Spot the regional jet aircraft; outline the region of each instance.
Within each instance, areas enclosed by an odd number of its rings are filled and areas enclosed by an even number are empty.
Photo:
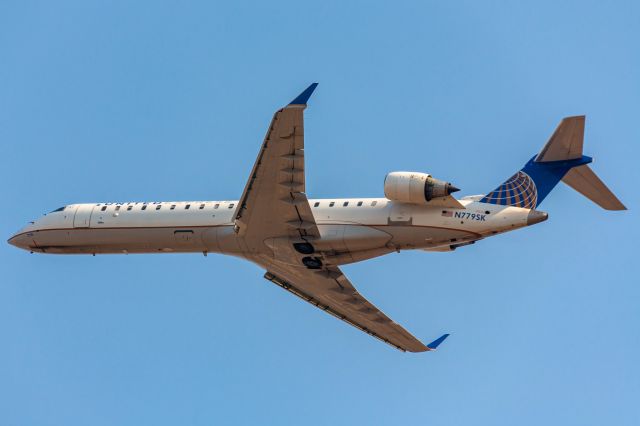
[[[444,335],[425,345],[363,297],[343,273],[339,266],[405,250],[451,251],[489,237],[547,220],[547,213],[536,209],[558,182],[562,181],[605,209],[624,210],[624,206],[588,166],[592,158],[583,155],[584,116],[564,118],[543,149],[526,163],[524,167],[488,194],[455,198],[451,195],[457,188],[428,174],[419,172],[391,172],[384,180],[384,198],[308,199],[305,190],[305,169],[303,113],[317,84],[314,83],[274,115],[239,201],[141,202],[74,204],[61,207],[32,222],[9,239],[9,243],[32,252],[71,254],[200,252],[228,254],[244,258],[266,269],[265,278],[303,300],[402,351],[420,352],[434,350],[448,335]]]

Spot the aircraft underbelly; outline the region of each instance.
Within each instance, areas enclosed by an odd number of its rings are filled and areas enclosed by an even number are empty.
[[[239,239],[231,225],[219,226],[120,228],[78,228],[41,230],[33,233],[34,251],[68,254],[186,252],[201,252],[220,253],[244,256],[247,249],[252,253],[260,253],[284,261],[299,262],[292,246],[298,240],[287,237],[276,237],[250,248]],[[402,225],[318,224],[321,237],[310,241],[317,252],[331,257],[336,264],[344,264],[379,256],[394,250],[429,248],[451,243],[468,241],[477,239],[480,235],[468,231],[437,227]]]
[[[170,252],[190,252],[217,251],[214,247],[210,248],[205,245],[203,235],[211,228],[205,227],[188,227],[182,228],[160,227],[150,227],[146,228],[114,228],[106,229],[84,228],[40,230],[33,234],[34,251],[41,251],[49,253],[71,254],[118,253],[147,253]]]
[[[319,224],[318,227],[321,236],[320,240],[313,242],[315,249],[321,251],[334,251],[338,252],[367,250],[385,246],[391,239],[391,235],[383,230],[377,229],[373,227],[356,224]]]
[[[394,248],[401,249],[417,249],[433,247],[459,241],[467,241],[479,238],[479,234],[472,232],[463,230],[439,227],[419,226],[403,226],[387,225],[382,228],[393,237],[390,243]]]
[[[311,255],[319,256],[335,265],[354,262],[352,254],[367,252],[373,254],[373,250],[385,249],[387,253],[386,245],[391,240],[391,236],[385,232],[371,227],[357,224],[319,224],[318,229],[321,237],[272,237],[253,245],[249,242],[245,242],[250,253],[261,256],[268,256],[269,260],[274,260],[284,264],[299,266],[304,257]],[[302,253],[296,249],[295,245],[301,243],[309,243],[313,248],[313,253]],[[365,258],[378,256],[384,253],[369,255]]]

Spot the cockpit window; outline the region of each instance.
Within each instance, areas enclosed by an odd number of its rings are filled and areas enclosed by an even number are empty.
[[[64,207],[61,207],[57,209],[50,212],[51,213],[63,211],[66,207],[67,206],[62,206]]]

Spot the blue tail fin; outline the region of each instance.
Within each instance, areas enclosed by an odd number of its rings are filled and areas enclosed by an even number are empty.
[[[544,199],[572,168],[590,163],[592,158],[582,155],[585,116],[571,117],[563,119],[548,142],[538,154],[529,160],[522,169],[479,201],[493,204],[514,206],[533,209],[539,206]]]
[[[480,200],[480,202],[502,205],[506,205],[532,209],[536,208],[559,182],[561,181],[568,171],[575,167],[590,163],[592,159],[586,156],[581,156],[581,158],[563,161],[543,162],[536,161],[537,156],[534,156],[522,169],[493,191]]]

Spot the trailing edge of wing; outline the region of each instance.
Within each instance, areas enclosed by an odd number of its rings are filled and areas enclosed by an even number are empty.
[[[309,86],[292,101],[288,104],[291,105],[306,105],[308,100],[314,91],[318,84],[319,83],[313,83]]]

